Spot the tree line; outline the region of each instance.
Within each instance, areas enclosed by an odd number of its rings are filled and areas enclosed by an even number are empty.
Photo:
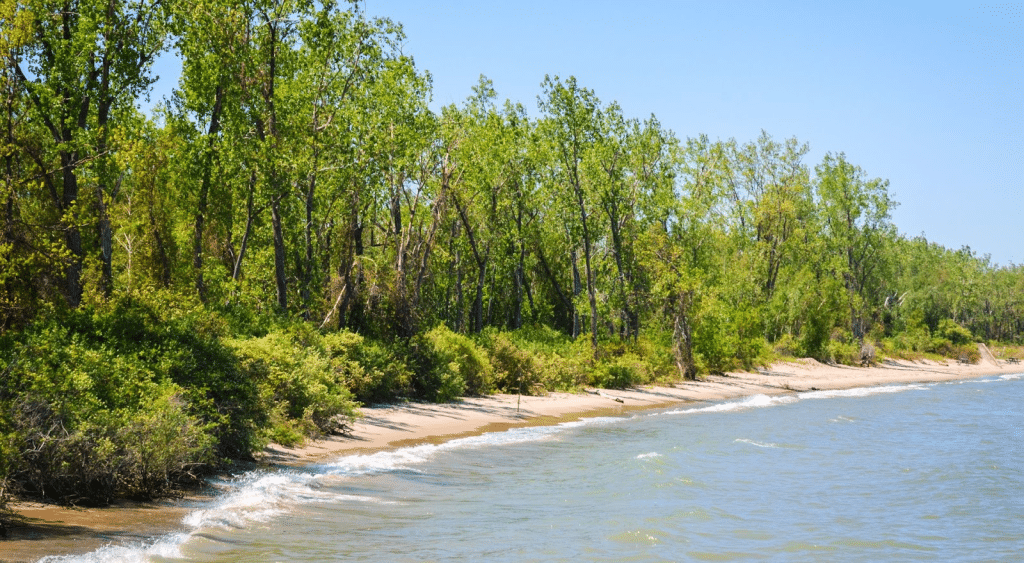
[[[956,250],[898,233],[889,186],[835,152],[808,164],[806,143],[763,134],[751,142],[675,136],[654,117],[635,119],[571,77],[544,76],[534,118],[521,103],[501,100],[483,75],[463,103],[431,110],[431,79],[403,49],[403,28],[387,18],[369,18],[355,5],[299,0],[1,0],[0,5],[0,332],[6,381],[1,397],[10,452],[23,451],[28,430],[16,421],[28,415],[40,425],[59,419],[59,409],[37,377],[60,368],[48,341],[97,354],[81,388],[107,410],[120,400],[117,390],[97,391],[112,361],[142,366],[137,380],[171,387],[138,391],[139,397],[160,397],[168,417],[195,430],[184,450],[240,455],[258,446],[258,429],[273,419],[296,432],[330,429],[329,418],[350,408],[340,403],[316,415],[316,405],[350,392],[363,401],[410,395],[436,399],[522,385],[529,362],[560,355],[582,371],[570,379],[554,373],[577,369],[552,360],[548,387],[635,382],[644,369],[616,360],[628,356],[649,364],[651,377],[687,377],[756,365],[780,354],[851,363],[871,358],[876,347],[889,354],[960,354],[972,339],[1020,343],[1024,329],[1024,269],[997,265],[967,248]],[[172,96],[147,115],[138,109],[154,81],[153,60],[170,49],[180,55],[183,71]],[[203,365],[164,349],[169,341],[210,363]],[[446,367],[455,358],[492,379]],[[208,444],[203,424],[218,427]]]

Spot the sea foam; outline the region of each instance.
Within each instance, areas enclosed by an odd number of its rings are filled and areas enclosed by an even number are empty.
[[[715,404],[705,407],[701,407],[682,409],[675,409],[652,414],[649,416],[674,415],[679,415],[712,412],[726,412],[768,407],[796,402],[798,398],[790,395],[776,396],[770,396],[762,394],[757,394],[738,400]]]
[[[801,392],[797,396],[801,399],[821,399],[854,397],[865,397],[873,395],[889,393],[895,393],[913,390],[926,390],[929,386],[916,384],[910,384],[906,385],[892,385],[869,387],[862,387],[850,389]]]

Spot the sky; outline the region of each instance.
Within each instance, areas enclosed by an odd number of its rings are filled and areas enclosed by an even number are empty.
[[[482,73],[492,80],[500,98],[522,103],[537,118],[536,101],[544,75],[573,76],[604,103],[618,101],[627,117],[645,118],[653,114],[680,139],[706,133],[711,139],[754,141],[763,129],[777,140],[793,137],[811,146],[805,162],[813,168],[826,153],[843,153],[870,176],[890,180],[890,192],[900,204],[893,212],[893,222],[906,236],[922,236],[949,248],[967,247],[1001,265],[1024,264],[1024,30],[1024,3],[918,2],[803,2],[539,0],[484,2],[477,0],[363,0],[367,15],[387,17],[402,24],[407,37],[401,49],[433,77],[433,108],[465,101]],[[154,96],[160,98],[176,78],[173,61],[165,57]]]

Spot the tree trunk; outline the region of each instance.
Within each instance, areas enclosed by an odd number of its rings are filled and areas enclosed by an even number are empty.
[[[673,322],[673,354],[681,377],[688,380],[693,380],[696,376],[696,368],[692,353],[692,335],[688,317],[692,296],[692,290],[681,294],[677,301]]]
[[[591,263],[591,240],[588,225],[586,209],[584,201],[582,188],[577,180],[574,185],[581,222],[584,250],[584,255],[585,271],[588,295],[591,313],[590,326],[591,324],[591,340],[593,351],[597,352],[597,328],[598,322],[596,300],[596,291],[594,278]]]
[[[83,251],[80,232],[78,226],[78,212],[72,212],[69,223],[65,225],[65,243],[72,256],[65,270],[65,297],[70,307],[76,308],[80,305],[82,296],[81,274],[82,270]],[[75,170],[77,160],[77,153],[62,151],[60,153],[63,179],[62,212],[72,209],[78,198],[78,185]]]
[[[305,222],[303,232],[304,236],[305,258],[301,274],[302,278],[300,286],[300,296],[305,317],[308,319],[311,299],[311,289],[314,273],[317,269],[314,265],[313,234],[313,214],[316,177],[315,168],[311,175],[305,197]],[[316,160],[314,157],[314,168]]]
[[[573,287],[573,295],[572,322],[572,339],[576,340],[581,333],[581,325],[579,313],[575,307],[575,299],[578,297],[582,290],[578,265],[577,251],[575,249],[571,251],[570,259],[572,265]]]
[[[112,226],[104,199],[105,185],[112,178],[107,154],[107,125],[112,101],[109,97],[109,64],[104,56],[97,114],[98,135],[97,144],[98,172],[96,186],[97,209],[98,223],[97,227],[100,246],[101,274],[100,283],[100,290],[104,298],[110,298],[113,284],[112,275]],[[111,191],[111,201],[117,196]]]
[[[207,213],[210,187],[215,158],[216,137],[220,127],[220,116],[223,99],[223,90],[219,85],[215,91],[214,105],[211,113],[206,152],[203,159],[203,167],[196,211],[194,218],[193,251],[193,269],[195,277],[195,287],[201,301],[206,302],[206,289],[203,274],[203,244],[205,225],[205,218]]]
[[[279,195],[274,195],[271,200],[275,275],[275,279],[277,294],[277,305],[283,311],[287,310],[288,305],[286,269],[286,256],[280,205],[283,196]]]
[[[254,197],[255,187],[257,179],[255,170],[250,175],[246,206],[247,212],[246,223],[238,254],[236,256],[232,271],[232,280],[236,282],[240,279],[242,265],[247,248],[255,216],[257,212],[254,208]]]

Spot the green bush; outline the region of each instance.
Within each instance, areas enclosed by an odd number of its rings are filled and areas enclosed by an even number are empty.
[[[468,337],[454,333],[441,324],[423,336],[418,344],[420,363],[417,375],[423,396],[440,402],[451,401],[465,394],[478,395],[494,391],[494,369],[485,351],[482,350]]]
[[[951,319],[942,319],[939,323],[936,331],[937,335],[949,341],[955,346],[959,346],[973,342],[973,337],[970,331],[955,322]]]
[[[164,495],[187,483],[194,483],[214,461],[214,438],[197,417],[186,412],[186,405],[175,392],[175,386],[170,385],[134,410],[94,408],[85,401],[69,401],[32,394],[22,396],[9,407],[14,429],[12,478],[25,490],[66,503],[95,505],[108,503],[118,496],[147,499]]]
[[[209,422],[205,425],[196,417],[186,412],[186,404],[181,396],[168,389],[135,414],[120,424],[116,432],[117,442],[121,450],[120,459],[124,474],[118,487],[130,497],[151,499],[165,494],[175,489],[178,484],[197,482],[206,467],[214,462],[213,454],[215,438],[209,431]]]
[[[248,456],[256,443],[256,431],[262,426],[255,386],[238,375],[235,359],[221,341],[223,324],[189,300],[154,294],[117,297],[108,303],[82,307],[75,311],[53,311],[16,335],[9,335],[0,342],[0,356],[5,372],[0,384],[0,425],[5,452],[2,470],[8,487],[13,486],[67,503],[104,504],[116,496],[156,497],[193,480],[218,462],[218,456]]]
[[[643,379],[638,369],[638,363],[630,359],[619,356],[598,364],[593,371],[592,380],[593,386],[612,389],[621,389],[641,383]]]
[[[772,352],[777,356],[787,358],[797,357],[802,352],[801,347],[796,339],[789,333],[783,333],[772,345]]]
[[[484,333],[482,339],[494,371],[494,380],[496,388],[507,393],[531,394],[539,388],[541,375],[537,360],[534,356],[516,345],[507,333],[491,330]]]
[[[861,353],[861,346],[847,335],[847,337],[839,337],[830,339],[826,347],[825,354],[825,358],[839,364],[852,365],[856,365],[860,363]]]
[[[322,344],[333,369],[357,400],[364,404],[378,404],[410,396],[413,392],[412,385],[412,374],[401,354],[379,342],[370,341],[357,334],[346,331],[328,334],[323,337]]]
[[[319,347],[319,337],[315,334],[273,332],[263,337],[226,341],[234,351],[243,378],[257,382],[262,409],[270,414],[270,438],[286,445],[292,445],[309,435],[318,435],[336,431],[344,420],[354,418],[356,406],[339,373]]]

